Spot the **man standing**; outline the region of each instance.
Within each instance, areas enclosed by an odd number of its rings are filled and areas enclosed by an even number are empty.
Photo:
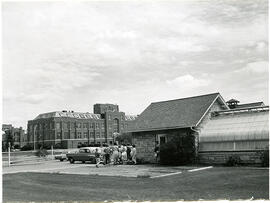
[[[159,163],[160,155],[160,146],[158,141],[156,141],[156,146],[154,150],[156,159],[156,163]]]

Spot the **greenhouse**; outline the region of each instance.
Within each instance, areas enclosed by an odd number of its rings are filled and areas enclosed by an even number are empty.
[[[269,107],[267,106],[261,107],[240,109],[221,111],[212,113],[210,121],[205,125],[200,134],[199,141],[199,152],[201,153],[201,157],[206,161],[214,161],[221,162],[225,160],[226,153],[230,154],[233,152],[241,154],[246,160],[250,159],[253,151],[253,159],[257,159],[254,156],[254,152],[264,150],[268,148],[269,144]],[[248,154],[251,156],[247,157]],[[250,153],[244,153],[245,152],[249,152]],[[220,154],[223,153],[223,156]]]

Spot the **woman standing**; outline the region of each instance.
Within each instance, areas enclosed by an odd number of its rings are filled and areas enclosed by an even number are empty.
[[[132,145],[131,154],[132,161],[135,165],[136,163],[136,146],[134,145]]]

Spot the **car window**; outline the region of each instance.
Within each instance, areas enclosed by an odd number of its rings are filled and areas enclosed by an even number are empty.
[[[90,150],[88,149],[86,149],[86,153],[90,153]]]
[[[85,150],[84,149],[80,149],[79,152],[81,153],[85,153]]]

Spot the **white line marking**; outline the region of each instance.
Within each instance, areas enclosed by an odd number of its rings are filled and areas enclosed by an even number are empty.
[[[194,169],[188,170],[188,172],[191,172],[203,170],[213,168],[213,166],[208,166],[210,167],[206,167]]]
[[[174,172],[176,173],[171,173],[157,176],[149,177],[152,178],[158,178],[168,176],[179,174],[183,173],[181,172]]]

